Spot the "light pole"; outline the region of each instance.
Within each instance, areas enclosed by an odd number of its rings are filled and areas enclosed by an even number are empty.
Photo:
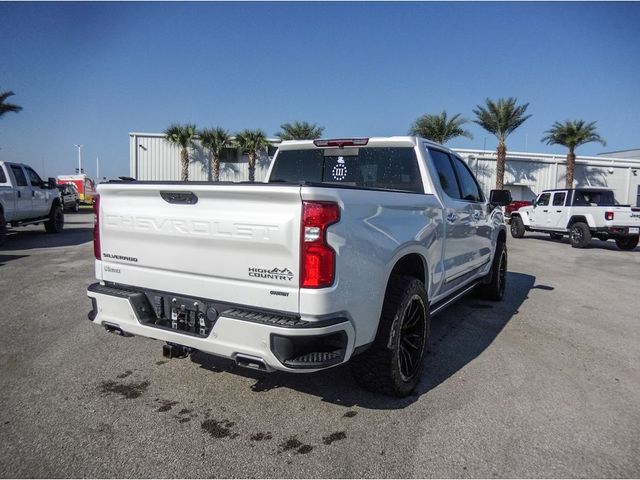
[[[81,162],[81,148],[84,146],[80,144],[74,144],[74,146],[78,148],[78,174],[80,174],[82,173]]]

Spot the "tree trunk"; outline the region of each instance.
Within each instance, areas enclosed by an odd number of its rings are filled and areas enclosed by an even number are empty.
[[[503,140],[499,140],[497,151],[496,174],[496,189],[501,190],[504,188],[504,180],[506,157],[506,146]]]
[[[567,155],[566,168],[566,186],[565,188],[569,189],[573,188],[574,177],[575,167],[575,162],[576,156],[573,149],[571,147]]]
[[[256,154],[254,153],[250,153],[249,156],[248,168],[249,178],[249,182],[255,182],[255,174]]]
[[[189,171],[188,172],[189,163],[188,152],[186,148],[181,149],[181,173],[182,181],[188,181]]]
[[[211,156],[210,163],[210,168],[212,177],[212,181],[217,182],[219,181],[219,160],[220,160],[218,156],[214,154],[214,155]]]

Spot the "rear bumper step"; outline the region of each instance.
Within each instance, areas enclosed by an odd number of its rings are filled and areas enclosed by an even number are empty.
[[[103,285],[95,283],[90,286],[87,293],[92,301],[92,310],[88,316],[92,322],[124,336],[142,336],[161,340],[188,349],[193,349],[231,359],[241,366],[266,371],[280,370],[289,371],[316,371],[343,363],[349,359],[354,349],[355,332],[351,322],[340,316],[315,320],[302,320],[297,316],[276,312],[254,311],[247,307],[229,305],[209,299],[195,299],[162,292],[139,290],[120,285]],[[198,315],[204,320],[205,326],[201,327]],[[163,302],[153,302],[159,295]],[[178,319],[172,317],[176,312],[180,315]],[[206,328],[203,335],[199,328]]]

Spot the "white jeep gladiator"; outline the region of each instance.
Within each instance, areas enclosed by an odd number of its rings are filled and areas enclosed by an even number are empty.
[[[164,354],[170,356],[187,354],[191,349],[233,359],[238,365],[267,371],[312,372],[351,361],[357,381],[367,388],[400,396],[409,394],[420,379],[429,338],[430,317],[473,289],[486,299],[499,300],[504,296],[507,264],[506,231],[500,206],[510,202],[508,191],[493,191],[488,202],[471,172],[458,155],[441,146],[413,136],[282,142],[264,183],[234,183],[119,181],[100,184],[95,205],[95,273],[98,281],[87,288],[93,305],[89,320],[123,336],[138,335],[165,341]]]
[[[640,229],[640,208],[634,208],[628,205],[619,205],[615,200],[613,191],[599,188],[579,188],[560,190],[544,190],[530,206],[523,207],[511,214],[510,229],[513,238],[522,238],[526,231],[542,232],[549,233],[552,239],[559,240],[565,235],[569,235],[571,245],[576,248],[586,248],[594,237],[604,241],[614,239],[618,247],[623,250],[634,250],[638,244]]]
[[[0,245],[5,241],[8,224],[14,227],[33,224],[44,223],[46,233],[58,233],[62,231],[64,226],[64,217],[60,194],[56,186],[55,178],[51,178],[45,183],[34,170],[27,165],[0,161]]]

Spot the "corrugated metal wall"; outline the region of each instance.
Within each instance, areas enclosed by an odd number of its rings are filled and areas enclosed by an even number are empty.
[[[163,136],[147,134],[131,134],[130,139],[130,176],[139,180],[180,180],[180,148],[166,141]],[[207,155],[197,141],[195,148],[190,149],[189,180],[204,181],[210,180],[208,160]],[[246,156],[239,155],[236,162],[220,162],[220,181],[248,181],[248,160]],[[265,154],[257,159],[255,173],[256,181],[262,181],[266,175],[270,160]]]
[[[565,187],[565,156],[514,152],[508,155],[505,178],[505,185],[509,185],[515,199],[528,199],[545,189]],[[577,187],[605,187],[613,189],[619,202],[635,205],[637,201],[638,190],[640,183],[640,160],[618,159],[599,157],[577,157],[575,178]],[[141,134],[131,133],[130,138],[130,176],[142,180],[180,180],[180,157],[179,148],[167,142],[162,134]],[[495,152],[464,149],[452,149],[461,155],[476,175],[483,189],[487,194],[495,185],[496,180],[495,165]],[[189,179],[194,180],[209,180],[208,160],[205,153],[197,143],[190,153]],[[248,165],[246,156],[238,156],[236,162],[221,163],[220,181],[248,181]],[[270,160],[266,154],[258,159],[255,175],[257,181],[262,181],[266,176]]]
[[[507,155],[504,184],[512,191],[514,199],[530,199],[545,189],[564,188],[566,171],[565,157],[540,154],[520,154]],[[603,187],[612,189],[618,201],[623,204],[636,205],[638,190],[640,183],[640,160],[587,157],[577,157],[574,179],[576,187]],[[484,191],[488,192],[496,186],[495,153],[463,149],[455,150],[462,156],[476,175]]]

